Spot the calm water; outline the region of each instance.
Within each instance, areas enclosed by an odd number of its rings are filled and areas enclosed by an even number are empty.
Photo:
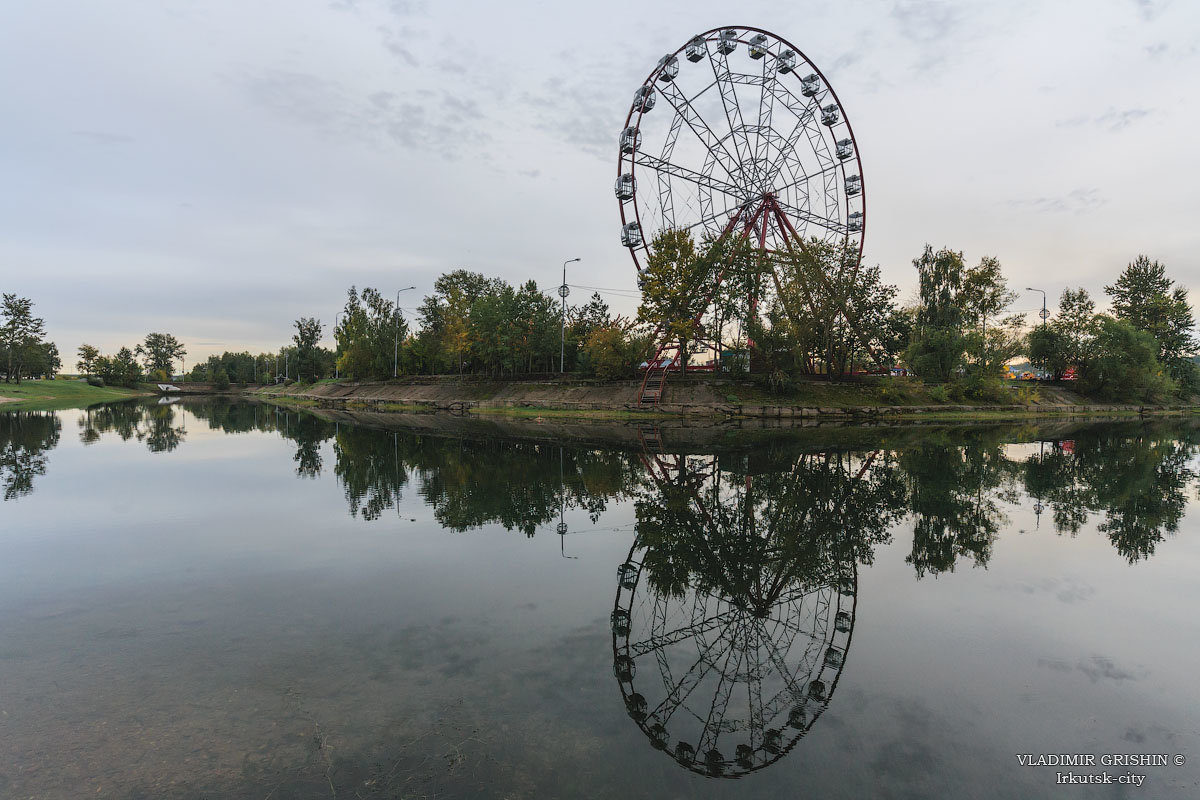
[[[383,423],[242,404],[115,405],[86,411],[0,414],[0,798],[785,797],[1192,797],[1200,795],[1200,535],[1200,425],[1163,422],[740,435],[718,431],[579,428],[579,438],[532,423],[516,438],[485,434],[461,419],[421,417]],[[1147,776],[1144,786],[1055,786],[1058,772]],[[1017,754],[1094,754],[1097,767],[1021,766]],[[1168,766],[1100,766],[1106,754],[1167,755]]]

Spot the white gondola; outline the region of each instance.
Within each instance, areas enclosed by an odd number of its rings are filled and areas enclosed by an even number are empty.
[[[697,36],[685,48],[685,56],[690,62],[695,63],[700,61],[706,57],[707,53],[707,48],[704,38]]]
[[[736,50],[737,44],[737,33],[736,29],[727,29],[722,31],[719,37],[717,50],[721,53],[728,55]]]
[[[812,97],[820,92],[820,79],[818,75],[814,73],[801,78],[801,93],[807,97]]]
[[[845,183],[845,191],[848,196],[855,196],[861,193],[862,189],[862,181],[859,175],[846,176]]]
[[[620,141],[620,152],[623,154],[632,154],[640,148],[641,140],[641,135],[640,131],[637,127],[631,126],[626,128],[621,132]]]
[[[621,234],[621,241],[622,245],[628,248],[639,247],[642,243],[642,237],[639,224],[636,222],[630,222],[623,226]]]
[[[782,52],[776,59],[776,68],[779,73],[784,74],[788,74],[795,68],[796,60],[796,55],[794,51],[787,49]]]
[[[849,613],[843,610],[838,612],[835,618],[835,629],[840,632],[846,632],[850,631],[852,623],[852,619]],[[860,223],[862,214],[857,212],[850,216],[852,223],[857,216]]]
[[[678,76],[679,70],[679,63],[677,57],[671,53],[662,57],[658,63],[658,80],[665,83],[673,80]]]
[[[656,96],[653,87],[649,86],[640,86],[635,93],[633,101],[633,111],[645,113],[649,111],[654,107]]]
[[[761,59],[768,54],[767,45],[768,39],[766,35],[759,33],[751,38],[748,47],[750,58],[756,60]]]
[[[840,113],[837,104],[830,104],[823,107],[821,117],[822,123],[828,126],[832,126],[840,121]]]
[[[862,230],[863,222],[863,214],[860,212],[854,212],[848,216],[848,228],[850,232],[858,232]]]
[[[634,195],[634,176],[630,173],[626,173],[619,176],[616,180],[614,189],[617,199],[624,201],[632,199]]]
[[[853,143],[851,139],[846,138],[836,142],[836,156],[843,161],[853,156],[854,152],[853,147]]]

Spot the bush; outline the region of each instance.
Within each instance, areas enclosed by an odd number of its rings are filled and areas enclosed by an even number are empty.
[[[86,380],[88,385],[95,387],[103,387],[106,385],[104,379],[99,376],[88,376]]]
[[[942,384],[931,387],[928,392],[930,399],[938,403],[946,403],[950,402],[950,391],[948,385]]]
[[[1011,399],[1010,391],[1003,379],[993,376],[971,376],[963,385],[962,390],[966,397],[978,401],[992,403],[1005,403]]]
[[[1092,353],[1086,361],[1079,385],[1080,391],[1107,401],[1154,401],[1164,399],[1176,393],[1179,386],[1167,375],[1163,366],[1157,359],[1158,345],[1151,334],[1138,330],[1126,321],[1102,316]]]

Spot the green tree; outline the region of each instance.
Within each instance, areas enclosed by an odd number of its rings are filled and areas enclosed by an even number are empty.
[[[658,330],[660,340],[678,341],[681,363],[686,366],[688,355],[688,343],[696,334],[695,321],[706,308],[709,298],[709,287],[715,285],[713,260],[698,253],[690,231],[683,229],[665,229],[653,238],[646,265],[638,277],[642,295],[638,311],[638,320]]]
[[[26,376],[35,377],[52,378],[61,368],[62,364],[56,343],[47,341],[41,341],[33,345],[30,349],[25,368]]]
[[[638,333],[632,323],[619,318],[606,324],[594,327],[588,334],[583,346],[583,361],[588,371],[605,380],[616,380],[634,377],[637,372],[637,366],[650,346],[649,335]]]
[[[1083,392],[1111,401],[1123,400],[1152,401],[1161,400],[1177,391],[1177,385],[1167,374],[1157,358],[1157,344],[1151,334],[1135,327],[1126,320],[1102,316],[1099,320],[1095,341],[1079,382]]]
[[[1165,274],[1165,266],[1140,254],[1122,273],[1113,285],[1105,287],[1105,291],[1112,299],[1113,312],[1116,317],[1151,335],[1156,343],[1156,356],[1185,391],[1196,391],[1197,386],[1196,367],[1191,358],[1198,344],[1193,333],[1194,321],[1186,289],[1175,285]]]
[[[92,345],[84,343],[80,345],[77,351],[80,360],[76,364],[77,369],[86,376],[90,376],[100,355],[99,350]]]
[[[1069,288],[1064,290],[1060,298],[1057,313],[1051,325],[1064,336],[1067,360],[1073,365],[1081,365],[1086,361],[1097,332],[1097,324],[1094,301],[1083,287],[1073,291]]]
[[[0,305],[0,315],[3,319],[3,325],[0,325],[0,349],[4,352],[6,365],[5,382],[12,380],[19,384],[23,370],[32,354],[33,348],[40,343],[46,332],[43,319],[33,316],[31,299],[19,298],[14,294],[4,293]]]
[[[1057,380],[1061,379],[1068,368],[1077,363],[1071,356],[1069,339],[1056,325],[1036,326],[1027,336],[1027,351],[1031,363],[1039,366]]]
[[[993,330],[989,336],[988,320],[1004,311],[1018,296],[1015,291],[1010,290],[1001,270],[1000,262],[994,257],[984,257],[977,266],[965,270],[958,298],[966,318],[975,321],[978,326],[978,333],[973,339],[975,344],[974,353],[976,367],[982,376],[994,376],[1000,371],[1001,365],[1015,354],[1014,350],[1021,349],[1020,338],[1012,336],[1012,331],[1023,323],[1023,318],[1010,318],[1002,322],[1000,331]]]
[[[111,358],[101,356],[97,358],[95,368],[96,374],[108,384],[133,388],[142,380],[143,374],[142,369],[133,352],[128,347],[123,347]]]
[[[936,252],[927,244],[924,253],[912,262],[918,271],[920,299],[911,342],[905,352],[905,359],[919,376],[938,381],[948,381],[962,365],[966,341],[963,335],[963,303],[958,298],[963,286],[965,268],[962,253],[944,248]]]
[[[136,354],[142,357],[146,370],[151,373],[162,373],[168,380],[173,373],[173,362],[177,359],[183,360],[187,353],[182,343],[177,340],[173,335],[160,333],[149,333],[145,338],[144,342],[138,345],[135,350]]]
[[[316,349],[322,334],[322,325],[318,319],[301,317],[295,321],[296,332],[293,337],[296,348],[297,358],[296,372],[298,381],[306,377],[311,381],[316,380],[320,375],[320,359]]]

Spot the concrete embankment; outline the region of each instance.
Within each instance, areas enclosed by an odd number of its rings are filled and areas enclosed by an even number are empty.
[[[935,404],[916,402],[888,403],[882,396],[888,395],[887,384],[839,385],[815,381],[787,394],[773,395],[752,384],[711,378],[681,379],[669,383],[663,401],[652,413],[637,407],[639,381],[609,382],[570,380],[480,381],[435,377],[392,382],[332,383],[259,390],[259,395],[284,401],[291,398],[330,408],[358,408],[382,411],[431,410],[530,414],[542,411],[592,416],[614,416],[652,414],[663,416],[780,419],[800,421],[912,417],[1081,416],[1192,412],[1196,406],[1157,406],[1090,403],[1064,388],[1043,387],[1019,404]]]

